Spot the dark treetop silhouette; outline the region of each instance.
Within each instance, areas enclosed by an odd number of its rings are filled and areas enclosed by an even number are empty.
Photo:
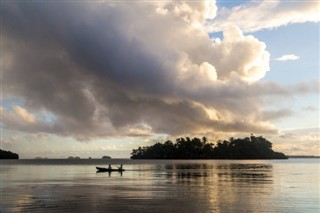
[[[0,159],[19,159],[19,155],[15,153],[13,153],[9,151],[1,150],[0,148]]]
[[[157,143],[151,146],[140,147],[137,149],[133,149],[131,155],[131,159],[287,159],[287,156],[282,153],[273,151],[271,142],[261,136],[257,137],[253,135],[249,137],[235,139],[231,138],[223,141],[219,140],[215,146],[213,143],[208,143],[205,137],[201,139],[197,138],[190,139],[189,137],[176,139],[176,144],[169,140],[164,143]]]

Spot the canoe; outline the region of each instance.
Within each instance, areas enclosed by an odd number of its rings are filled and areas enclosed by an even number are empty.
[[[117,169],[112,169],[100,167],[96,167],[98,173],[99,172],[113,172],[117,171],[118,172],[122,172],[126,170],[123,169],[119,169],[121,168]]]

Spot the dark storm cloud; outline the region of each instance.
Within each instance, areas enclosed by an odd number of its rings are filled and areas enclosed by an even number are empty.
[[[39,119],[32,123],[28,123],[17,115],[4,116],[3,121],[6,128],[30,132],[45,132],[63,135],[70,135],[82,140],[98,137],[104,137],[122,134],[130,135],[134,134],[133,130],[139,129],[138,135],[146,135],[154,133],[165,133],[175,135],[205,130],[236,132],[272,132],[277,131],[260,117],[249,120],[245,119],[258,111],[263,97],[288,96],[297,91],[306,92],[310,91],[310,87],[304,85],[291,91],[273,83],[247,83],[244,79],[251,79],[244,65],[260,56],[251,55],[253,49],[259,49],[264,66],[256,65],[250,68],[254,80],[259,79],[269,69],[265,64],[268,60],[264,44],[251,37],[245,37],[236,29],[230,30],[228,40],[212,47],[212,42],[203,31],[195,29],[178,14],[170,15],[169,11],[167,15],[156,13],[158,5],[151,3],[141,4],[137,3],[123,4],[104,3],[40,2],[5,1],[2,6],[2,29],[1,33],[3,52],[3,91],[9,96],[18,97],[25,100],[27,109],[36,116],[39,111],[49,112],[55,115],[54,121],[49,122]],[[231,45],[235,48],[243,48],[242,56],[247,51],[249,57],[242,58],[237,54],[225,55],[223,50]],[[209,115],[208,108],[216,111],[216,119]],[[192,23],[197,19],[202,20],[197,16],[189,16]],[[225,69],[222,64],[229,64],[232,70]],[[144,129],[138,124],[147,124],[150,128]],[[231,64],[236,57],[236,64]],[[208,60],[212,65],[205,65]],[[215,73],[218,79],[214,80]]]
[[[66,2],[54,3],[55,2],[25,3],[21,2],[17,4],[12,3],[8,9],[4,8],[3,21],[4,33],[13,38],[23,40],[23,43],[30,43],[41,47],[42,54],[51,54],[45,52],[53,48],[61,49],[74,62],[80,65],[88,72],[94,72],[101,77],[109,79],[118,83],[124,86],[128,85],[132,88],[147,88],[153,93],[164,89],[169,90],[170,80],[173,76],[162,65],[158,58],[154,57],[154,53],[147,50],[135,35],[132,35],[126,31],[130,26],[130,22],[122,17],[124,13],[128,11],[120,7],[113,9],[106,4],[102,4],[100,8],[95,5],[84,3],[71,4]],[[130,17],[132,14],[125,14]]]

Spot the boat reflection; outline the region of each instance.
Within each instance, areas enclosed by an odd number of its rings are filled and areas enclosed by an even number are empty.
[[[107,173],[109,178],[110,176],[111,178],[111,174],[116,174],[114,173],[120,174],[121,178],[123,175],[123,171],[98,171],[100,170],[96,171],[96,173]]]

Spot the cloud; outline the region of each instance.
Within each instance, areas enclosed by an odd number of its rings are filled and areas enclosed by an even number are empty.
[[[265,29],[270,29],[295,23],[316,22],[320,21],[319,9],[320,5],[320,1],[286,1],[274,0],[272,1],[250,1],[246,4],[234,7],[230,9],[224,8],[219,9],[217,13],[217,17],[208,22],[207,26],[209,31],[213,32],[217,32],[222,31],[227,28],[234,25],[238,27],[245,32],[254,32]]]
[[[2,116],[1,117],[1,121],[4,127],[8,129],[23,131],[30,132],[38,132],[36,131],[42,132],[46,132],[48,124],[36,119],[36,116],[27,111],[28,110],[19,106],[13,106],[10,110],[6,110],[2,108],[1,107],[1,112]]]
[[[35,117],[31,114],[25,109],[19,106],[15,106],[14,109],[14,111],[16,114],[17,115],[25,121],[29,123],[35,123],[36,121]]]
[[[319,109],[317,107],[309,106],[305,106],[307,107],[303,107],[302,110],[305,111],[317,112]]]
[[[218,78],[223,80],[232,78],[236,77],[248,81],[255,81],[259,80],[264,77],[266,73],[269,69],[269,60],[270,54],[266,50],[266,45],[262,42],[252,36],[244,36],[242,32],[239,28],[235,27],[226,28],[223,34],[224,38],[222,41],[216,42],[214,43],[210,52],[211,59],[217,70]],[[215,60],[219,57],[222,60]]]
[[[216,7],[213,3],[203,2],[132,2],[129,6],[123,3],[101,2],[56,2],[52,3],[8,1],[3,3],[2,23],[3,69],[3,92],[9,97],[20,99],[24,104],[18,106],[15,116],[7,110],[2,121],[4,128],[33,133],[41,132],[73,137],[79,140],[89,140],[94,138],[122,136],[149,136],[155,134],[168,134],[172,135],[193,134],[205,132],[238,132],[273,133],[278,132],[270,121],[271,117],[258,115],[265,98],[277,96],[286,97],[295,94],[313,91],[316,84],[307,84],[296,87],[283,87],[272,82],[264,83],[259,82],[269,70],[269,54],[264,43],[250,35],[244,35],[241,29],[231,26],[224,30],[224,39],[211,41],[204,26],[206,18],[215,16]],[[33,117],[36,122],[22,122],[23,119],[31,121]],[[43,119],[51,116],[55,119]]]
[[[293,54],[287,54],[289,55],[284,55],[280,57],[276,58],[276,60],[281,61],[287,61],[298,60],[300,57]]]
[[[320,128],[318,127],[313,127],[315,128],[310,128],[294,129],[284,130],[280,131],[278,136],[274,136],[273,139],[276,143],[274,144],[276,149],[285,153],[289,155],[307,155],[314,155],[319,156],[320,154],[319,150],[320,146]]]
[[[260,112],[260,115],[257,117],[260,117],[261,120],[274,120],[281,119],[281,118],[293,115],[295,113],[290,109],[279,109],[281,110],[264,111]]]

